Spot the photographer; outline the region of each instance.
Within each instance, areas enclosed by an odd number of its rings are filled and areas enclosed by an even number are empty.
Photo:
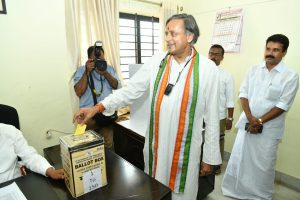
[[[76,94],[80,99],[80,108],[93,107],[96,103],[101,101],[110,94],[111,94],[113,89],[117,89],[119,85],[119,81],[116,74],[115,70],[110,66],[106,62],[104,56],[104,51],[102,47],[102,42],[97,41],[94,46],[89,47],[87,51],[88,55],[88,59],[85,65],[78,68],[75,74],[74,79],[74,87]],[[104,138],[105,142],[105,146],[108,148],[113,148],[113,134],[111,126],[112,122],[117,118],[116,112],[115,114],[111,116],[97,115],[87,122],[87,128],[95,131],[101,134]]]

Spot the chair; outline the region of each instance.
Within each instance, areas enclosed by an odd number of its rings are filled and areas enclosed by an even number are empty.
[[[0,104],[0,123],[2,123],[12,125],[16,127],[16,128],[20,130],[20,126],[18,113],[16,109],[10,106],[6,105]],[[21,157],[18,157],[18,161],[20,165],[21,174],[24,175],[25,175],[31,172],[30,170],[23,166],[22,162],[20,158]]]
[[[18,113],[16,109],[10,106],[6,105],[0,104],[0,123],[2,123],[12,125],[16,127],[16,128],[20,130],[20,126]]]

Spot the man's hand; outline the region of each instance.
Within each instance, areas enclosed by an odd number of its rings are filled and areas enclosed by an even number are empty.
[[[212,173],[213,171],[213,165],[210,165],[203,162],[201,162],[200,171],[200,176],[206,176]]]
[[[257,125],[253,126],[250,124],[249,128],[247,130],[248,133],[254,134],[258,134],[259,132],[260,127],[261,129],[262,124]]]
[[[78,124],[86,124],[88,120],[92,118],[95,114],[99,112],[99,110],[97,106],[93,106],[95,107],[86,108],[82,108],[74,115],[73,122],[76,122]]]
[[[226,119],[226,130],[231,130],[232,126],[232,120]]]
[[[95,67],[94,60],[92,59],[88,59],[85,65],[86,69],[86,73],[89,74]]]
[[[248,129],[247,128],[247,132],[252,134],[256,134],[260,133],[258,131],[261,127],[262,125],[258,118],[252,116],[251,120],[249,121],[250,125]]]
[[[51,178],[55,180],[64,179],[64,171],[65,170],[61,169],[56,170],[52,167],[48,168],[46,171],[46,175]]]

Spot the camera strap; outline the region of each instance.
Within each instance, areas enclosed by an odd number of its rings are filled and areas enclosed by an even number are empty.
[[[100,74],[101,89],[99,93],[96,92],[98,91],[96,91],[92,73],[92,72],[88,75],[87,79],[88,77],[88,83],[89,87],[91,90],[92,95],[93,97],[94,105],[98,104],[97,103],[97,97],[95,96],[101,96],[101,95],[103,91],[103,81],[101,77],[101,76]]]

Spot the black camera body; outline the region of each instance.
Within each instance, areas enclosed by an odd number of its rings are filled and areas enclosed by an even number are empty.
[[[100,57],[102,48],[102,42],[100,41],[96,41],[94,45],[94,52],[95,58],[94,62],[95,64],[95,68],[100,71],[106,71],[107,67],[107,63],[106,61],[101,59]]]

